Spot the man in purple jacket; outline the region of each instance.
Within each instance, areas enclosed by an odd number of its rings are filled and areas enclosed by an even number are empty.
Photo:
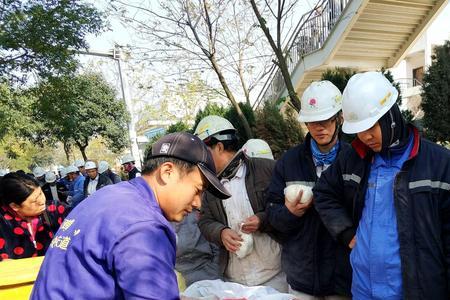
[[[151,154],[145,163],[142,176],[133,180],[105,187],[82,202],[68,215],[55,236],[48,250],[30,299],[180,299],[176,276],[174,271],[176,248],[175,235],[169,221],[181,221],[189,212],[200,207],[202,193],[207,189],[222,199],[231,197],[217,178],[212,157],[203,142],[195,136],[187,133],[176,133],[167,135],[156,142],[153,146]]]

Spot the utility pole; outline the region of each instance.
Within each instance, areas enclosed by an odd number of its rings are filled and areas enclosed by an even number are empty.
[[[122,59],[121,57],[121,53],[117,46],[115,46],[111,53],[105,53],[89,51],[76,51],[77,54],[89,55],[93,56],[110,58],[117,62],[120,82],[122,98],[130,115],[130,121],[127,125],[130,139],[130,147],[131,153],[134,157],[136,166],[141,170],[141,159],[137,142],[137,136],[135,128],[136,121],[131,100],[126,91],[126,80],[124,80],[121,64]]]

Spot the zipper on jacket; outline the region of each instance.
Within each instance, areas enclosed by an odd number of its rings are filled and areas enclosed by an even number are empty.
[[[362,175],[361,182],[358,186],[358,188],[353,199],[353,221],[355,228],[356,229],[359,225],[360,218],[362,214],[362,211],[364,207],[365,194],[367,190],[368,180],[368,174],[372,163],[367,159],[365,159],[364,168],[364,172]],[[358,200],[361,199],[362,204],[363,204],[361,208],[357,210],[357,200]],[[358,212],[361,211],[361,213]]]

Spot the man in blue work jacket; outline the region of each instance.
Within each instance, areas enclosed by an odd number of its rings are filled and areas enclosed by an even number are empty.
[[[230,196],[217,178],[213,160],[205,144],[196,136],[186,133],[174,133],[161,138],[152,147],[151,155],[146,162],[141,176],[132,180],[104,187],[80,203],[66,218],[51,243],[34,286],[31,299],[180,299],[175,271],[176,240],[174,231],[169,221],[180,222],[191,211],[200,207],[202,193],[207,189],[221,200]]]
[[[314,189],[315,207],[328,230],[334,238],[351,248],[350,259],[353,271],[352,288],[353,299],[377,299],[390,300],[411,299],[415,300],[424,299],[442,300],[450,298],[450,151],[420,137],[416,128],[406,124],[396,103],[398,93],[394,86],[379,72],[369,72],[355,75],[349,80],[343,94],[343,132],[358,134],[352,145],[352,149],[339,155],[335,163],[322,176]]]

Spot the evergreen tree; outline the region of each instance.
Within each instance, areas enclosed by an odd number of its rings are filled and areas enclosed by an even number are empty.
[[[437,46],[435,49],[435,53],[432,57],[432,64],[424,74],[423,83],[422,103],[421,104],[424,114],[423,122],[426,136],[434,141],[445,142],[450,141],[450,124],[449,120],[450,112],[450,41],[448,40],[441,46]]]
[[[256,112],[256,118],[255,131],[256,137],[265,140],[270,146],[276,160],[286,151],[302,142],[304,137],[302,128],[300,123],[297,119],[297,112],[292,108],[288,107],[284,115],[280,112],[279,108],[276,104],[267,102],[262,109]]]

